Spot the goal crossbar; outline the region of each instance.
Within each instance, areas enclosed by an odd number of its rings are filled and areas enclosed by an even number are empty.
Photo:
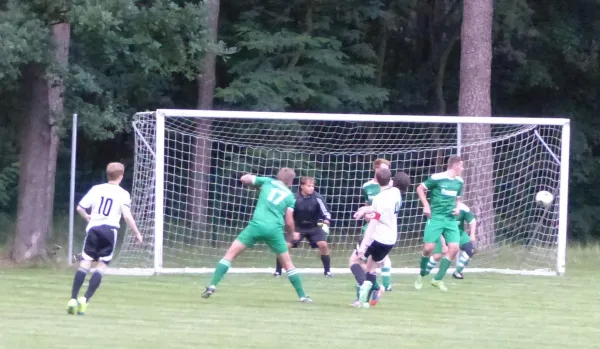
[[[570,119],[562,118],[499,117],[459,116],[438,116],[414,115],[359,114],[308,113],[244,111],[199,110],[165,109],[158,109],[157,113],[161,114],[169,118],[212,118],[217,119],[221,118],[234,119],[281,120],[316,121],[363,122],[406,123],[432,123],[465,124],[486,124],[527,125],[549,125],[562,126],[570,123]]]

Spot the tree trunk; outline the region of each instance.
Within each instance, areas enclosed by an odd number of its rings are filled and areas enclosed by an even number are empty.
[[[192,229],[200,233],[207,231],[208,208],[209,194],[209,186],[211,167],[211,151],[212,146],[210,137],[212,126],[212,119],[201,118],[196,123],[196,137],[194,147],[192,186],[192,225]],[[216,47],[208,50],[201,62],[202,72],[197,78],[198,90],[198,94],[197,109],[204,110],[209,110],[213,108],[214,92],[216,84],[216,60],[217,54]],[[207,11],[208,37],[209,41],[216,46],[218,35],[218,22],[220,7],[220,0],[206,0]]]
[[[493,0],[478,0],[476,1],[465,1],[463,7],[463,19],[461,35],[460,90],[459,99],[459,112],[461,116],[491,116],[491,99],[490,95],[491,79],[492,45]],[[464,199],[478,217],[478,246],[485,249],[494,243],[494,234],[493,179],[493,161],[492,144],[484,141],[491,139],[491,126],[482,124],[463,124],[462,131],[464,148],[462,154],[465,161],[465,195]]]
[[[58,130],[58,121],[63,115],[64,91],[63,78],[61,74],[67,67],[68,63],[70,36],[70,23],[59,23],[52,26],[53,55],[58,67],[57,73],[47,71],[46,67],[39,64],[29,64],[24,73],[24,87],[28,98],[21,139],[21,151],[18,207],[16,229],[16,236],[12,256],[15,261],[19,262],[46,257],[46,239],[51,230],[53,221],[53,206],[55,185],[56,163],[59,143]]]

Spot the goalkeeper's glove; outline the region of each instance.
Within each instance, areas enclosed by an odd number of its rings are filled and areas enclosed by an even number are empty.
[[[329,225],[327,224],[322,224],[321,228],[325,233],[327,237],[329,234]]]

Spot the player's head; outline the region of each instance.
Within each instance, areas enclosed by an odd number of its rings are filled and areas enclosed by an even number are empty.
[[[448,168],[447,166],[448,171],[452,172],[455,176],[459,176],[461,175],[464,168],[463,167],[463,162],[460,156],[456,155],[452,155],[448,160]]]
[[[390,161],[387,160],[382,158],[379,158],[374,161],[373,166],[374,171],[376,171],[381,168],[385,168],[390,169]]]
[[[305,195],[312,195],[314,191],[315,181],[316,180],[312,177],[304,176],[300,178],[300,189],[302,194]]]
[[[375,178],[379,185],[383,187],[388,186],[390,183],[392,176],[391,171],[387,168],[380,168],[376,171],[375,175]]]
[[[277,180],[283,182],[286,186],[290,187],[293,183],[293,181],[296,176],[296,175],[293,169],[289,168],[281,168],[278,172],[277,176]]]
[[[395,175],[393,179],[393,186],[397,188],[403,193],[407,192],[408,189],[411,183],[410,177],[406,173],[402,171],[398,171]]]
[[[108,182],[115,183],[119,184],[123,178],[124,174],[124,166],[122,163],[116,162],[112,162],[107,165],[106,171]]]

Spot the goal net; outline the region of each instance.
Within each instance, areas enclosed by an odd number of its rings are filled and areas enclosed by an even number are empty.
[[[331,229],[328,238],[334,271],[346,271],[350,254],[360,240],[362,223],[354,220],[351,215],[363,204],[362,185],[374,177],[373,161],[378,158],[390,160],[392,172],[403,169],[413,181],[398,219],[399,239],[396,248],[391,252],[392,272],[417,272],[425,221],[415,188],[431,174],[445,170],[449,155],[458,154],[464,159],[464,201],[477,216],[477,253],[469,265],[470,271],[492,271],[513,273],[552,274],[564,272],[564,252],[566,244],[566,189],[568,166],[568,119],[547,119],[307,114],[182,110],[160,110],[135,115],[133,124],[135,133],[135,163],[132,195],[134,216],[146,241],[138,245],[129,231],[125,235],[115,263],[116,272],[151,273],[207,272],[212,269],[251,218],[259,191],[241,185],[239,178],[246,173],[272,177],[280,167],[292,167],[298,176],[292,191],[297,191],[299,176],[316,177],[316,189],[324,198],[332,215]],[[275,257],[265,245],[256,245],[234,262],[232,271],[267,272],[274,269]],[[297,267],[323,272],[318,252],[304,242],[290,253]],[[535,193],[541,190],[549,191],[555,195],[554,203],[547,209],[535,204]]]

